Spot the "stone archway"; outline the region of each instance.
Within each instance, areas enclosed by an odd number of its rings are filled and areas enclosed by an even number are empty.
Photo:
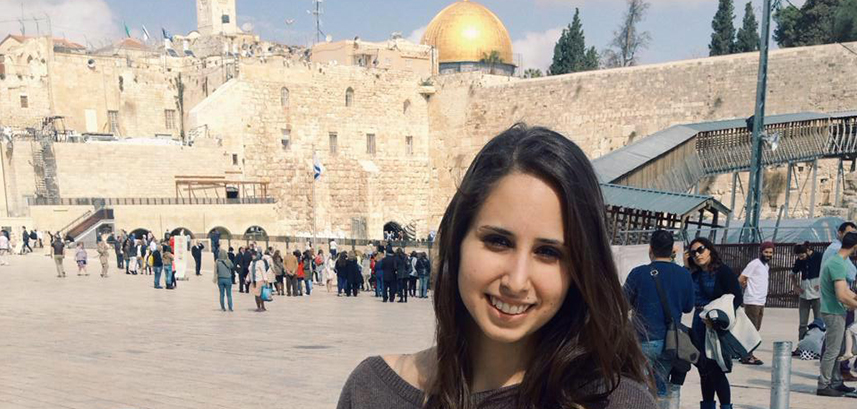
[[[179,227],[177,228],[172,230],[170,233],[171,236],[177,236],[183,233],[187,236],[192,240],[195,238],[191,230],[183,227]]]

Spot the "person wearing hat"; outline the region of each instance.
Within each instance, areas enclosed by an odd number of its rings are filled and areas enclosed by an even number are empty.
[[[744,289],[743,296],[743,302],[746,314],[757,330],[760,330],[763,318],[764,308],[768,291],[769,276],[770,268],[769,264],[772,258],[774,250],[774,242],[766,241],[760,245],[760,256],[756,259],[752,260],[744,269],[739,277],[739,282]],[[761,365],[764,363],[752,354],[741,360],[741,363],[751,365]]]

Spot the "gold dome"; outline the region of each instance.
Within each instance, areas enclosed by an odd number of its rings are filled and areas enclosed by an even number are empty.
[[[494,51],[498,52],[503,63],[513,64],[512,43],[508,32],[501,20],[492,12],[481,4],[466,0],[462,0],[448,6],[435,16],[428,26],[420,43],[435,46],[438,50],[440,63],[461,62],[478,62],[486,55]]]

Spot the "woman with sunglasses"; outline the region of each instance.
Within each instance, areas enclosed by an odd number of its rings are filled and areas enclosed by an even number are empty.
[[[339,402],[339,409],[517,409],[550,408],[655,409],[653,393],[644,386],[652,380],[644,374],[645,359],[628,315],[630,308],[621,289],[606,230],[602,196],[595,172],[583,152],[568,138],[550,130],[517,125],[489,141],[469,167],[440,223],[433,302],[436,321],[435,347],[414,354],[375,356],[360,364],[345,384]]]
[[[727,376],[716,362],[705,355],[705,327],[710,324],[702,320],[699,315],[703,307],[726,294],[734,295],[733,305],[736,309],[742,304],[743,296],[737,277],[729,267],[724,264],[712,242],[705,238],[696,238],[691,242],[687,256],[686,265],[691,272],[694,285],[696,310],[693,315],[691,334],[692,341],[701,353],[697,366],[700,377],[701,390],[703,399],[700,403],[700,409],[716,409],[716,403],[714,399],[716,393],[722,409],[732,409],[731,390]]]

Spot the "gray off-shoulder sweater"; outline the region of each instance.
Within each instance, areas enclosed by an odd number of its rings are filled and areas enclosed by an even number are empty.
[[[425,397],[423,391],[411,385],[397,374],[379,355],[365,359],[352,373],[343,388],[336,409],[418,409],[422,407]],[[610,409],[657,409],[656,401],[643,384],[623,378],[618,386],[599,408]],[[485,403],[484,409],[510,409],[518,386],[510,386],[502,388],[473,394],[474,403]]]

